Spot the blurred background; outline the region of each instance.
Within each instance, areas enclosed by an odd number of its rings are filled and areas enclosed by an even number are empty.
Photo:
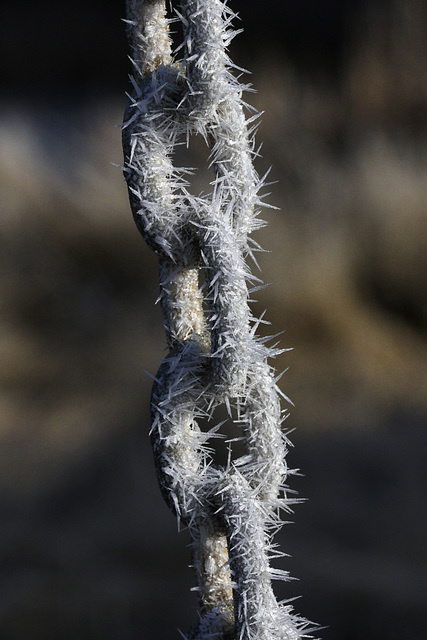
[[[272,164],[270,201],[281,211],[264,211],[268,226],[255,237],[270,252],[259,255],[264,281],[274,283],[260,294],[255,312],[266,311],[274,333],[285,330],[280,346],[293,348],[276,361],[277,370],[290,369],[279,383],[296,404],[286,424],[292,430],[289,463],[303,475],[291,478],[291,487],[309,501],[296,506],[295,523],[286,525],[275,541],[291,556],[280,564],[300,581],[276,585],[279,598],[302,596],[295,604],[296,611],[326,628],[317,634],[325,640],[425,640],[427,600],[427,467],[425,462],[427,439],[427,4],[422,0],[274,0],[266,4],[229,0],[245,30],[233,43],[232,60],[253,72],[250,79],[258,93],[245,97],[264,113],[257,140],[264,143],[257,169],[261,174]],[[158,489],[148,440],[150,381],[166,351],[157,293],[157,264],[133,224],[121,171],[110,163],[122,163],[120,129],[130,69],[123,25],[124,1],[58,2],[17,0],[0,8],[1,87],[0,102],[0,382],[0,635],[2,639],[174,640],[195,621],[197,605],[186,532],[179,533]],[[190,164],[205,161],[196,147]]]

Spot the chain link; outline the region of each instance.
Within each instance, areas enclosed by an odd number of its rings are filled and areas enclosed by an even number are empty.
[[[151,437],[160,487],[169,506],[190,531],[201,607],[200,621],[190,632],[189,639],[298,640],[304,636],[305,622],[295,616],[289,603],[277,603],[271,584],[272,577],[286,579],[288,574],[270,567],[271,535],[280,526],[279,509],[289,509],[292,500],[285,494],[287,440],[280,427],[284,418],[273,370],[267,360],[278,353],[255,335],[259,322],[248,307],[250,288],[257,283],[245,261],[257,246],[248,235],[263,224],[256,216],[262,204],[259,192],[263,184],[253,168],[254,143],[251,117],[245,120],[241,86],[231,73],[233,66],[225,51],[234,33],[230,26],[233,14],[221,0],[182,0],[176,12],[184,33],[179,62],[171,44],[164,0],[127,0],[127,24],[135,76],[123,124],[124,168],[134,220],[147,243],[159,255],[160,297],[170,353],[159,368],[153,387],[151,407],[152,420]],[[185,169],[175,167],[172,160],[176,147],[199,133],[209,145],[214,176],[211,194],[196,196],[189,192]],[[206,434],[198,424],[212,417],[215,408],[223,404],[241,429],[246,454],[221,466],[214,463],[208,440],[218,435],[215,428]]]

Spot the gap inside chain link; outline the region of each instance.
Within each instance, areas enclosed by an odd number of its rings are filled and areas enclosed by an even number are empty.
[[[244,436],[242,432],[242,425],[239,419],[236,408],[230,405],[230,413],[223,403],[213,410],[209,416],[205,417],[197,418],[197,425],[203,433],[209,434],[204,450],[212,461],[214,465],[220,468],[226,468],[248,454],[244,441]]]
[[[193,134],[185,138],[182,136],[176,143],[174,151],[175,166],[182,168],[184,173],[184,178],[187,183],[186,188],[190,193],[203,197],[209,196],[212,191],[212,187],[215,176],[213,168],[211,164],[211,149],[200,134]]]

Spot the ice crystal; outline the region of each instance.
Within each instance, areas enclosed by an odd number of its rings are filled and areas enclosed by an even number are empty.
[[[298,640],[306,636],[305,623],[294,615],[290,603],[277,603],[271,584],[272,579],[287,579],[287,573],[271,568],[272,536],[281,524],[278,512],[293,503],[286,493],[287,470],[285,460],[288,444],[281,427],[283,419],[276,376],[268,360],[277,353],[255,335],[261,319],[254,318],[249,305],[249,294],[260,286],[246,262],[258,247],[248,235],[264,224],[257,216],[263,203],[259,192],[264,183],[253,168],[255,122],[259,114],[246,119],[242,94],[245,88],[235,79],[226,48],[236,32],[232,28],[233,13],[222,0],[183,0],[175,10],[183,30],[183,43],[172,52],[164,0],[128,0],[127,22],[135,74],[123,125],[124,168],[134,220],[147,243],[159,255],[160,295],[169,351],[154,380],[151,405],[152,419],[151,437],[160,487],[169,506],[190,532],[201,607],[200,621],[189,633],[190,640]],[[209,145],[214,178],[210,195],[194,195],[188,190],[187,169],[173,166],[174,147],[200,133]],[[240,427],[246,454],[221,466],[214,463],[207,441],[217,435],[216,428],[205,434],[198,425],[223,403]],[[198,276],[204,272],[203,287]]]

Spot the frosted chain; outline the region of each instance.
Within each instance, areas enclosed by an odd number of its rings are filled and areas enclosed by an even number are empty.
[[[183,44],[173,53],[164,0],[127,0],[127,25],[135,71],[134,90],[125,113],[123,136],[126,178],[134,220],[147,243],[159,255],[160,295],[169,349],[155,380],[152,393],[152,442],[160,486],[167,503],[190,531],[201,609],[200,622],[191,630],[188,639],[269,640],[296,640],[304,636],[305,622],[293,615],[290,603],[277,603],[271,584],[272,578],[287,579],[287,573],[270,567],[272,532],[280,527],[279,509],[288,508],[292,501],[284,493],[286,440],[280,427],[283,420],[274,373],[267,360],[278,352],[254,334],[261,320],[254,319],[248,306],[249,284],[256,283],[245,260],[257,246],[248,235],[263,224],[256,216],[261,203],[259,192],[262,183],[253,168],[253,118],[245,120],[241,86],[234,77],[226,49],[235,32],[229,26],[234,15],[221,0],[183,0],[175,11],[183,30]],[[201,134],[209,145],[214,176],[211,194],[195,196],[189,192],[185,169],[174,167],[172,158],[176,145],[186,143],[194,134]],[[213,410],[222,403],[241,427],[246,453],[224,466],[216,465],[207,444],[209,439],[218,435],[215,428],[206,434],[197,424],[212,417]]]

